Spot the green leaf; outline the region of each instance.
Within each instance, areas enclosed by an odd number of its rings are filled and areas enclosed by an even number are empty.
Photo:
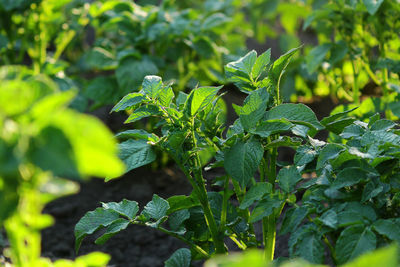
[[[254,64],[252,68],[251,75],[254,78],[252,79],[257,79],[262,73],[266,68],[270,61],[271,53],[271,49],[269,49],[259,56],[258,57]]]
[[[138,204],[136,201],[132,201],[125,199],[123,199],[123,200],[117,203],[116,202],[102,203],[102,207],[107,210],[111,210],[121,215],[126,217],[132,221],[135,217],[139,209]]]
[[[354,259],[360,255],[372,250],[376,249],[376,237],[374,233],[370,229],[360,225],[351,226],[342,231],[338,239],[335,247],[337,256],[338,264],[343,264],[350,260]]]
[[[382,119],[383,120],[379,120],[373,123],[370,128],[371,131],[388,130],[394,128],[396,125],[396,123],[390,120]]]
[[[123,59],[120,63],[116,71],[116,75],[118,83],[121,89],[126,93],[134,91],[138,91],[139,88],[145,76],[149,75],[153,75],[158,73],[158,69],[156,65],[151,61],[147,59],[137,60],[132,57],[128,57]]]
[[[276,180],[277,178],[279,186],[284,192],[288,193],[292,192],[295,188],[296,184],[302,179],[301,175],[295,166],[289,166],[291,167],[286,167],[281,169],[278,174]]]
[[[346,149],[342,146],[337,144],[327,144],[320,152],[320,154],[318,158],[317,165],[316,169],[318,170],[324,167],[325,165],[328,161],[329,160],[337,158],[341,152],[345,150]]]
[[[363,2],[365,6],[367,9],[368,13],[370,13],[370,15],[374,15],[377,12],[381,5],[384,1],[385,0],[363,0]]]
[[[230,71],[227,73],[232,73],[233,75],[237,75],[250,77],[252,72],[253,66],[255,65],[257,58],[257,54],[255,50],[252,50],[243,57],[242,57],[236,61],[229,63],[226,65],[226,69]]]
[[[345,111],[332,114],[330,116],[326,117],[325,117],[321,120],[321,124],[325,126],[328,124],[333,122],[344,116],[358,108],[356,107]]]
[[[324,259],[324,245],[319,234],[314,231],[308,231],[301,235],[301,236],[297,242],[296,247],[296,256],[299,256],[310,262],[315,263],[322,263]]]
[[[198,198],[194,196],[176,195],[167,199],[168,202],[170,207],[167,213],[167,215],[168,215],[176,211],[184,209],[189,209],[193,207],[201,205]]]
[[[339,189],[347,186],[351,186],[356,184],[360,182],[360,181],[364,181],[368,179],[368,173],[365,171],[357,167],[350,167],[352,168],[347,168],[339,172],[336,177],[331,186],[331,188],[335,189]]]
[[[119,218],[106,227],[106,231],[98,238],[95,241],[96,244],[101,245],[102,245],[113,236],[123,230],[127,228],[130,223],[131,222],[125,219]]]
[[[376,184],[372,181],[368,182],[370,183],[367,183],[363,190],[361,202],[366,202],[375,197],[383,191],[383,186],[382,184],[374,185]]]
[[[144,209],[141,214],[145,216],[147,219],[151,219],[158,220],[166,216],[169,206],[168,201],[162,198],[155,194],[154,193],[152,201],[149,202],[144,208]]]
[[[149,144],[144,140],[133,140],[131,139],[126,141],[119,144],[119,151],[120,149],[119,155],[120,159],[125,163],[127,168],[126,171],[127,172],[131,170],[145,165],[150,163],[154,161],[156,157],[156,155]]]
[[[147,132],[147,131],[140,129],[136,129],[134,130],[127,130],[119,133],[115,135],[117,138],[124,139],[133,138],[137,139],[150,140],[155,142],[159,138],[155,135]]]
[[[161,77],[152,75],[148,75],[147,77],[146,75],[142,83],[142,89],[145,94],[149,97],[153,99],[155,99],[158,95],[162,89],[163,85]]]
[[[294,164],[297,166],[302,166],[307,164],[314,160],[315,156],[316,158],[317,153],[312,147],[308,146],[301,146],[297,148],[296,153],[294,157]]]
[[[341,267],[356,267],[375,266],[398,267],[398,257],[399,253],[397,245],[393,245],[371,252],[365,254],[346,264]]]
[[[240,107],[233,104],[234,109],[239,116],[241,124],[245,130],[248,130],[256,125],[259,121],[264,115],[267,107],[267,103],[269,98],[269,95],[264,87],[255,91],[252,91],[245,99],[243,107]]]
[[[322,214],[318,220],[322,222],[325,225],[334,229],[336,229],[336,228],[338,224],[338,216],[336,212],[332,209],[329,209]]]
[[[99,47],[94,47],[91,51],[90,50],[86,56],[86,62],[90,67],[102,70],[106,70],[113,69],[117,66],[118,63],[115,58],[113,54],[103,48]]]
[[[281,133],[290,130],[293,126],[293,124],[283,119],[279,120],[270,120],[261,122],[254,130],[250,130],[250,134],[251,133],[261,136],[260,137],[266,138],[270,136],[271,135]]]
[[[175,96],[175,95],[171,87],[169,86],[164,86],[160,93],[159,92],[158,99],[159,103],[164,107],[169,107],[172,102],[172,101]]]
[[[306,66],[309,73],[312,73],[316,71],[325,58],[326,54],[328,53],[331,48],[332,44],[323,44],[313,48],[306,57]]]
[[[188,210],[186,209],[181,209],[171,214],[168,219],[169,225],[171,229],[171,230],[175,231],[175,232],[180,230],[184,221],[190,218],[190,214]]]
[[[128,118],[124,123],[131,123],[147,117],[158,115],[160,114],[160,111],[158,107],[153,105],[145,105],[147,106],[142,106],[135,110]]]
[[[115,78],[105,77],[97,77],[90,82],[83,92],[84,96],[94,101],[94,104],[92,105],[92,109],[96,108],[103,105],[110,104],[115,104],[120,98],[117,82]]]
[[[166,259],[164,267],[189,267],[191,262],[191,253],[189,249],[185,248],[181,248],[174,252],[171,257],[167,260]]]
[[[99,229],[103,227],[106,227],[112,223],[119,218],[118,213],[110,210],[105,210],[102,208],[97,208],[96,210],[86,213],[79,221],[75,226],[74,235],[75,233],[75,249],[77,253],[82,241],[88,234],[92,234]]]
[[[339,135],[343,138],[348,139],[354,137],[358,137],[364,134],[365,133],[365,129],[359,125],[353,124],[344,128],[343,132]]]
[[[257,139],[251,138],[245,142],[239,139],[233,146],[229,148],[224,151],[224,165],[225,169],[232,178],[239,182],[241,186],[246,186],[249,181],[257,170],[263,156],[264,151],[262,145]]]
[[[283,136],[279,136],[279,138],[274,140],[267,144],[264,148],[265,150],[267,149],[280,147],[284,146],[289,147],[295,147],[301,145],[301,142],[302,140],[296,137]]]
[[[374,230],[380,234],[390,239],[390,240],[395,241],[400,244],[400,221],[397,217],[396,219],[381,219],[373,223],[372,228]]]
[[[255,185],[253,185],[250,189],[245,195],[239,207],[241,210],[246,209],[251,206],[254,202],[260,200],[266,194],[268,194],[272,192],[272,185],[269,183],[264,182],[260,182]]]
[[[297,208],[293,208],[287,211],[281,226],[279,234],[282,235],[295,231],[296,229],[308,214],[308,209],[305,207],[299,207]]]
[[[318,130],[322,130],[324,127],[320,124],[315,115],[313,111],[308,107],[303,104],[295,104],[289,103],[287,104],[283,104],[275,107],[268,111],[265,116],[263,120],[285,119],[293,123],[300,124],[306,124],[306,126],[310,126]]]
[[[290,50],[286,53],[280,57],[274,62],[269,74],[274,84],[275,88],[279,88],[279,86],[280,80],[283,74],[291,59],[291,57],[302,47],[298,47]]]
[[[192,116],[198,112],[202,111],[205,108],[211,103],[218,92],[222,87],[222,86],[218,87],[202,87],[192,90],[192,91],[188,97],[186,104],[186,109],[188,109],[190,113],[191,117]]]
[[[258,221],[265,217],[270,215],[273,214],[274,210],[275,209],[280,207],[283,201],[276,198],[270,196],[272,195],[269,195],[263,199],[256,205],[251,214],[249,220],[250,224]]]
[[[118,102],[113,108],[111,111],[112,112],[117,111],[126,110],[133,107],[138,104],[142,103],[142,102],[147,99],[141,94],[139,93],[131,93],[123,97],[123,99]]]
[[[393,101],[388,104],[389,108],[393,113],[395,116],[400,117],[400,101]]]

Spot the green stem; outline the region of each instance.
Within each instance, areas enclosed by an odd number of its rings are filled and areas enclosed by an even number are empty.
[[[360,102],[359,94],[358,77],[358,72],[357,72],[354,60],[351,60],[353,72],[353,99],[354,103],[358,105]]]
[[[222,254],[226,253],[225,245],[223,241],[223,236],[219,231],[209,203],[206,189],[204,180],[201,169],[201,165],[200,158],[197,152],[195,152],[194,165],[194,171],[193,169],[194,178],[200,203],[203,209],[206,222],[210,232],[217,254]],[[194,128],[194,119],[193,117],[191,128],[193,144],[194,149],[197,149],[198,146]]]
[[[276,237],[276,219],[273,213],[272,215],[268,216],[267,221],[267,234],[266,239],[267,237],[267,242],[265,248],[265,257],[266,259],[271,261],[274,260],[274,256]]]
[[[229,194],[229,177],[230,176],[226,175],[224,183],[224,191],[222,207],[220,223],[220,232],[222,233],[225,231],[227,215],[227,211]]]

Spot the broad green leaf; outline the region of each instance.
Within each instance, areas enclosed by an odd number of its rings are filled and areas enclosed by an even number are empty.
[[[119,144],[119,156],[122,161],[126,164],[126,172],[131,170],[145,165],[150,163],[154,161],[156,157],[156,155],[149,144],[144,140],[135,140],[131,139],[126,141]]]
[[[271,55],[271,49],[269,49],[266,51],[257,58],[252,68],[251,75],[254,78],[252,79],[256,79],[260,76],[267,66],[269,64]]]
[[[158,99],[159,103],[164,107],[169,107],[172,102],[172,101],[175,96],[175,95],[171,87],[169,86],[164,86],[160,93],[159,92]]]
[[[95,241],[96,244],[101,245],[102,245],[113,236],[123,230],[127,228],[130,223],[131,222],[125,219],[119,218],[106,227],[106,229],[104,233],[98,238]]]
[[[231,73],[232,73],[236,75],[242,75],[250,77],[252,72],[253,67],[256,62],[257,58],[257,54],[255,50],[252,50],[247,54],[236,61],[229,63],[226,65],[226,69]]]
[[[191,262],[191,253],[189,249],[185,248],[181,248],[174,252],[169,259],[165,261],[165,267],[189,267]]]
[[[365,185],[362,195],[361,202],[366,202],[375,197],[383,191],[383,185],[379,183],[379,184],[376,185],[372,180]]]
[[[96,108],[103,105],[110,104],[115,104],[119,100],[120,96],[119,94],[117,81],[113,78],[107,77],[97,77],[90,82],[83,92],[84,96],[94,101],[94,104],[92,105],[92,109]]]
[[[337,259],[339,264],[343,264],[350,260],[354,259],[364,253],[376,249],[376,237],[374,233],[370,229],[360,225],[351,226],[342,231],[338,239],[335,247],[336,251]]]
[[[117,138],[124,139],[132,138],[139,139],[149,140],[155,142],[158,140],[158,137],[155,135],[151,133],[146,132],[145,130],[139,129],[135,129],[133,130],[127,130],[119,133],[115,135]]]
[[[308,209],[305,207],[301,207],[289,209],[286,213],[280,229],[279,234],[282,235],[295,231],[296,229],[305,218],[306,217],[308,213]]]
[[[269,95],[264,87],[255,91],[252,91],[246,98],[242,107],[234,105],[233,106],[236,112],[239,116],[241,124],[245,130],[248,130],[256,125],[259,121],[264,115],[267,108],[267,104],[269,97]]]
[[[173,212],[175,213],[170,214],[168,219],[169,225],[173,231],[179,231],[182,225],[185,220],[189,219],[190,215],[189,211],[186,209],[182,209],[180,210]]]
[[[158,220],[166,216],[169,206],[168,201],[162,198],[155,194],[154,193],[152,201],[149,202],[144,208],[141,214],[145,216],[147,219],[151,219]]]
[[[110,210],[105,210],[102,208],[97,208],[96,210],[86,213],[79,221],[75,226],[74,235],[75,233],[75,248],[76,252],[78,251],[82,241],[88,234],[92,234],[99,229],[103,227],[106,227],[112,223],[119,218],[119,214]]]
[[[343,138],[348,139],[352,137],[357,137],[362,135],[365,133],[365,129],[359,125],[353,124],[344,128],[343,132],[339,135]]]
[[[306,64],[308,72],[311,73],[315,72],[325,58],[327,53],[328,53],[331,48],[332,44],[323,44],[313,48],[306,57]]]
[[[296,137],[283,136],[279,136],[279,138],[274,140],[267,144],[264,148],[265,150],[267,149],[280,147],[284,146],[289,147],[295,147],[301,145],[302,141],[301,143],[302,140]]]
[[[386,130],[394,128],[396,125],[396,123],[390,120],[383,119],[375,122],[371,125],[370,130],[373,131]]]
[[[36,165],[44,171],[50,171],[55,175],[61,177],[77,179],[80,177],[77,167],[73,149],[71,144],[65,135],[60,129],[50,126],[43,129],[32,141],[29,151],[29,156],[34,164]]]
[[[346,149],[341,145],[335,144],[328,144],[321,150],[317,163],[317,170],[323,168],[328,161],[329,160],[334,159],[339,156],[340,153]]]
[[[320,130],[324,128],[319,122],[316,117],[313,111],[308,107],[303,104],[297,104],[287,103],[289,104],[284,104],[277,106],[273,108],[267,112],[264,118],[266,120],[281,119],[283,118],[291,122],[296,123],[302,123],[302,122],[307,124],[307,126],[310,125],[317,130]]]
[[[280,200],[274,197],[270,196],[266,197],[260,201],[258,203],[255,207],[251,213],[249,220],[250,224],[258,221],[265,217],[269,216],[269,215],[273,214],[274,210],[282,205],[282,200]]]
[[[219,87],[202,87],[192,90],[192,91],[188,97],[186,105],[187,105],[188,112],[189,110],[191,116],[192,116],[198,112],[202,111],[207,106],[211,103],[218,92],[222,87],[222,86]]]
[[[320,221],[325,225],[334,229],[336,229],[336,228],[338,224],[338,216],[336,212],[332,209],[330,209],[326,211],[317,219]]]
[[[276,88],[279,88],[279,84],[282,76],[291,59],[291,57],[301,48],[299,47],[292,49],[280,57],[274,62],[269,74]]]
[[[352,124],[356,119],[354,118],[342,118],[344,119],[337,120],[333,122],[326,124],[325,127],[327,130],[333,133],[338,135],[343,132],[344,128]]]
[[[278,174],[276,179],[277,179],[279,186],[284,192],[288,193],[292,192],[295,188],[296,184],[302,179],[301,175],[295,166],[289,166],[291,167],[286,167],[281,169]]]
[[[326,117],[325,117],[320,121],[322,125],[326,126],[326,125],[335,121],[358,108],[356,107],[345,111],[332,114],[330,116]]]
[[[139,93],[131,93],[123,97],[123,99],[118,102],[113,108],[111,111],[112,112],[117,111],[126,110],[133,107],[138,104],[142,103],[142,102],[147,99],[141,94]]]
[[[96,47],[91,50],[90,50],[86,56],[86,62],[90,67],[101,70],[105,70],[114,69],[117,65],[118,63],[115,58],[114,55],[105,49],[100,47]]]
[[[249,181],[257,170],[263,156],[264,151],[262,145],[257,139],[251,138],[245,142],[239,139],[233,146],[229,148],[224,151],[224,167],[228,174],[232,176],[232,178],[239,182],[241,186],[246,186]]]
[[[302,166],[307,164],[314,160],[314,159],[317,155],[317,153],[312,147],[308,146],[301,146],[297,148],[296,153],[294,157],[294,164],[297,166]]]
[[[142,84],[142,89],[145,94],[149,97],[153,99],[155,99],[158,95],[162,89],[163,85],[161,77],[152,75],[147,75],[149,76],[145,76],[145,77]]]
[[[300,236],[302,237],[298,240],[296,248],[296,256],[300,256],[300,257],[305,259],[310,262],[315,263],[322,263],[324,259],[324,245],[319,234],[314,231],[309,231],[304,234]]]
[[[397,217],[397,219],[381,219],[373,223],[372,228],[374,230],[380,234],[398,243],[400,242],[400,221]]]
[[[266,138],[274,134],[281,133],[287,131],[293,127],[293,124],[285,120],[281,119],[282,120],[270,120],[261,122],[256,128],[256,129],[249,131],[252,133],[260,136],[261,137]]]
[[[364,181],[368,179],[368,173],[365,171],[357,167],[353,167],[351,168],[347,168],[341,171],[337,174],[336,178],[333,182],[331,188],[335,189],[339,189],[345,187],[354,185],[360,182],[360,181]]]
[[[392,101],[394,102],[390,102],[388,105],[390,109],[393,113],[395,116],[400,117],[400,101]]]
[[[230,21],[230,17],[229,19],[224,13],[214,13],[214,14],[207,16],[206,17],[201,26],[202,30],[210,30],[217,27],[222,25]]]
[[[158,73],[158,69],[156,65],[151,61],[147,59],[137,60],[131,57],[129,57],[124,59],[120,62],[118,67],[116,70],[116,75],[119,86],[122,90],[126,93],[134,91],[138,91],[139,88],[145,76],[149,75],[153,75]]]
[[[246,209],[251,206],[254,202],[260,200],[266,194],[268,194],[272,192],[272,185],[269,183],[264,182],[260,182],[255,185],[253,185],[250,189],[245,195],[242,202],[240,204],[239,208],[242,209]]]
[[[147,117],[158,115],[159,115],[160,111],[158,107],[153,105],[145,105],[147,106],[142,106],[137,109],[134,111],[133,112],[124,123],[131,123]]]
[[[139,209],[138,204],[136,201],[132,201],[125,199],[117,203],[115,202],[102,203],[102,207],[107,210],[111,210],[116,212],[121,215],[126,217],[132,221],[135,217]]]
[[[370,13],[370,15],[374,15],[378,10],[384,1],[385,0],[363,0],[363,2],[365,6],[367,9],[368,13]]]
[[[199,199],[198,198],[194,196],[176,195],[167,199],[168,202],[170,207],[167,213],[167,215],[168,215],[176,211],[184,209],[188,209],[200,205]]]
[[[117,153],[117,148],[115,140],[111,133],[101,121],[95,118],[69,110],[64,110],[53,114],[53,115],[51,124],[63,130],[65,136],[69,139],[74,151],[74,156],[78,166],[79,173],[84,176],[113,177],[119,176],[124,172],[124,167],[121,161],[116,157]]]
[[[356,267],[377,266],[394,267],[398,267],[398,259],[399,251],[397,245],[390,245],[392,246],[385,247],[375,251],[367,253],[342,266],[343,267]]]

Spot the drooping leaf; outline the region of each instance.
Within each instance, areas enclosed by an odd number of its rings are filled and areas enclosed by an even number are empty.
[[[121,200],[123,201],[117,202],[119,203],[115,202],[102,203],[102,207],[107,210],[111,210],[114,211],[119,214],[126,217],[132,221],[135,217],[139,209],[138,204],[136,201],[132,201],[125,199]]]
[[[111,111],[111,112],[118,111],[126,110],[136,105],[141,103],[146,99],[142,94],[138,93],[131,93],[125,96],[115,105]]]
[[[380,234],[388,238],[393,241],[396,241],[398,244],[400,241],[400,221],[397,217],[397,219],[381,219],[373,223],[372,228],[374,230]]]
[[[158,115],[159,115],[160,111],[158,107],[153,105],[145,105],[147,106],[142,106],[135,110],[128,118],[124,123],[131,123],[147,117]]]
[[[191,262],[191,253],[189,249],[185,248],[181,248],[174,252],[169,259],[165,261],[165,267],[189,267]]]
[[[272,185],[269,183],[264,182],[260,182],[250,188],[250,190],[245,194],[244,198],[239,207],[241,209],[246,209],[251,206],[254,202],[260,200],[264,195],[272,192]]]
[[[101,245],[103,244],[113,236],[123,230],[127,228],[130,223],[131,222],[125,219],[119,218],[106,227],[106,231],[98,238],[95,241],[96,244]]]
[[[335,189],[339,189],[348,186],[354,185],[360,182],[360,181],[364,181],[368,179],[368,173],[365,171],[357,167],[353,167],[351,168],[347,168],[343,170],[338,173],[336,178],[333,182],[331,188]]]
[[[97,208],[96,210],[86,213],[79,221],[75,226],[74,235],[75,233],[75,250],[78,251],[82,241],[88,234],[92,234],[99,229],[103,227],[106,227],[112,223],[119,218],[118,213],[110,210],[105,210],[102,208]]]
[[[284,192],[288,193],[292,192],[295,188],[296,184],[302,179],[301,175],[295,166],[289,166],[291,167],[286,167],[281,169],[278,174],[276,179],[277,179],[279,186]]]
[[[260,163],[263,156],[264,151],[262,145],[258,140],[252,138],[246,141],[239,140],[231,147],[224,151],[224,167],[228,174],[232,176],[232,178],[239,182],[241,186],[245,186],[253,176],[257,169]]]
[[[338,239],[335,247],[336,251],[337,259],[339,264],[343,264],[350,260],[354,259],[364,253],[370,251],[374,250],[376,247],[376,237],[374,233],[370,229],[360,225],[354,225],[356,226],[351,226],[342,231]]]
[[[316,117],[313,111],[308,107],[302,104],[297,104],[287,103],[289,104],[284,104],[277,106],[273,108],[267,112],[264,118],[266,120],[281,119],[283,118],[293,123],[305,123],[308,127],[309,125],[317,130],[320,130],[324,128],[319,122]]]
[[[149,144],[144,140],[135,140],[131,139],[126,141],[119,144],[119,156],[121,160],[125,163],[127,168],[126,171],[127,172],[131,170],[145,165],[150,163],[154,161],[156,157],[156,155]]]

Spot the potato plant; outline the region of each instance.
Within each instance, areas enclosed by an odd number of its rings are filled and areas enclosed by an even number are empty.
[[[17,266],[21,267],[42,266],[68,267],[73,266],[105,266],[109,260],[109,256],[101,253],[94,253],[80,257],[73,261],[60,259],[54,262],[47,258],[41,257],[41,241],[40,230],[51,225],[53,221],[53,217],[41,213],[45,204],[61,196],[74,193],[78,190],[78,185],[74,181],[90,176],[119,175],[123,170],[123,165],[116,155],[116,145],[111,134],[101,122],[94,118],[76,112],[68,108],[68,103],[74,98],[74,91],[61,92],[54,83],[48,77],[36,75],[31,71],[23,67],[0,67],[0,223],[4,228],[10,245],[1,252],[9,262],[0,262],[1,266]]]
[[[314,112],[303,104],[282,104],[279,90],[281,77],[292,56],[298,49],[293,49],[271,64],[269,50],[259,56],[253,51],[236,61],[227,64],[225,68],[227,76],[242,91],[248,94],[242,106],[233,106],[239,117],[223,137],[223,125],[219,118],[220,112],[218,91],[221,87],[201,87],[193,89],[188,95],[181,92],[175,97],[170,85],[164,84],[159,76],[145,76],[140,92],[128,94],[114,107],[113,111],[131,110],[127,123],[153,116],[160,119],[152,133],[140,129],[128,130],[116,135],[123,141],[120,145],[120,155],[130,170],[152,162],[155,158],[153,148],[167,152],[181,169],[194,189],[190,196],[173,196],[166,200],[156,195],[139,213],[138,203],[126,199],[118,203],[103,203],[102,207],[87,213],[75,226],[76,246],[78,250],[83,238],[102,228],[106,228],[95,243],[102,244],[112,236],[132,224],[154,227],[187,243],[192,250],[183,249],[176,252],[171,259],[180,259],[189,263],[191,259],[208,258],[215,254],[226,254],[228,249],[224,241],[230,237],[241,250],[253,247],[264,247],[264,258],[274,260],[277,223],[285,206],[289,204],[280,233],[292,232],[289,243],[291,256],[299,256],[313,263],[322,263],[324,259],[325,244],[335,262],[342,264],[391,240],[398,240],[396,232],[389,233],[388,229],[396,225],[398,213],[396,178],[399,166],[398,147],[398,125],[388,120],[380,120],[379,115],[372,116],[368,124],[345,116],[352,110],[334,114],[318,122]],[[213,191],[208,189],[204,175],[204,165],[206,169],[224,167],[226,174],[213,181],[221,190]],[[283,166],[277,162],[278,147],[291,147],[297,150],[293,165]],[[313,138],[316,133],[325,128],[339,137],[337,142],[326,143]],[[262,239],[258,240],[253,228],[258,221],[262,226]],[[301,178],[309,172],[317,176],[309,180]],[[302,199],[296,199],[297,194],[306,189]],[[234,204],[233,197],[237,198],[238,204]]]

